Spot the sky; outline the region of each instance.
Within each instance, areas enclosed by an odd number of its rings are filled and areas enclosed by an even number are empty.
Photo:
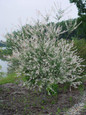
[[[0,40],[6,41],[5,40],[4,35],[8,32],[12,32],[12,31],[17,29],[19,25],[25,25],[27,23],[31,24],[31,22],[33,19],[37,20],[39,16],[38,14],[40,10],[41,14],[46,15],[44,14],[48,13],[50,14],[53,7],[55,6],[54,3],[58,6],[56,7],[63,9],[61,10],[65,10],[66,8],[66,13],[64,13],[63,21],[64,20],[72,18],[76,18],[78,15],[77,7],[73,4],[70,4],[69,0],[0,0]]]

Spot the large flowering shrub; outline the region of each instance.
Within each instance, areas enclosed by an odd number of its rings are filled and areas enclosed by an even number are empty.
[[[26,27],[23,27],[21,31],[17,34],[11,34],[9,39],[12,43],[12,50],[13,54],[11,57],[11,64],[15,66],[16,67],[16,71],[18,74],[19,75],[23,75],[28,80],[24,83],[27,84],[30,89],[34,88],[38,88],[40,90],[45,90],[50,91],[48,90],[54,91],[52,87],[53,84],[60,84],[69,83],[71,88],[71,86],[76,87],[81,84],[81,83],[80,79],[82,78],[81,74],[83,71],[81,67],[82,66],[81,63],[83,60],[76,54],[76,50],[74,50],[73,45],[73,41],[70,42],[63,39],[58,39],[60,34],[62,34],[71,29],[68,29],[64,31],[62,31],[62,29],[59,25],[57,28],[55,23],[46,24],[48,23],[42,23],[38,22],[33,26],[26,25]],[[15,65],[14,60],[17,60],[18,63]]]
[[[28,40],[22,40],[22,50],[20,50],[20,52],[17,50],[13,52],[13,58],[19,59],[18,60],[19,66],[17,69],[17,73],[25,76],[27,80],[26,84],[27,84],[30,89],[37,87],[38,87],[40,91],[41,89],[45,88],[46,90],[49,89],[53,91],[52,86],[52,84],[59,84],[70,83],[70,86],[76,87],[76,86],[81,84],[81,80],[80,82],[79,79],[82,78],[81,74],[83,71],[81,68],[82,65],[80,64],[83,60],[78,56],[77,55],[75,50],[73,50],[73,42],[72,40],[70,44],[68,41],[62,39],[57,41],[56,40],[55,38],[51,39],[49,38],[47,39],[44,37],[40,39],[39,38]]]

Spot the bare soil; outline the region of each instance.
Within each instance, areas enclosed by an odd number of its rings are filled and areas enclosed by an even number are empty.
[[[80,115],[86,115],[86,109],[84,109],[81,113],[80,111]]]
[[[31,91],[29,90],[25,87],[23,87],[17,84],[9,83],[8,84],[0,85],[0,115],[64,115],[64,111],[65,112],[71,107],[75,104],[79,102],[81,98],[82,94],[79,90],[74,90],[70,92],[71,91],[63,92],[64,93],[60,92],[58,95],[54,96],[48,96],[48,94],[45,98],[45,95],[41,93],[40,94],[37,90]],[[85,114],[83,113],[80,114],[82,115],[86,115],[86,111],[85,110]]]

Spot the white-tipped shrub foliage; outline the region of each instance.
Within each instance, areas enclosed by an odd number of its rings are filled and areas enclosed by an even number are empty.
[[[53,91],[52,86],[52,84],[60,84],[69,83],[70,85],[71,86],[76,87],[81,84],[80,78],[82,78],[81,74],[83,71],[81,68],[82,65],[80,64],[83,60],[78,56],[77,56],[76,52],[73,48],[73,42],[72,40],[70,44],[68,41],[62,39],[57,41],[56,40],[54,37],[53,39],[47,38],[49,39],[43,38],[40,39],[38,38],[34,39],[29,40],[31,41],[24,40],[22,44],[22,50],[17,52],[13,53],[13,57],[18,59],[19,61],[19,66],[20,67],[16,68],[18,73],[25,76],[27,80],[26,84],[27,84],[30,89],[37,87],[40,89],[38,90],[43,90],[44,87],[47,91],[49,89]],[[23,46],[24,45],[26,46]]]
[[[13,54],[11,57],[11,59],[19,61],[17,66],[16,64],[16,72],[17,72],[19,76],[20,74],[27,78],[27,82],[24,83],[27,84],[29,88],[30,89],[34,88],[38,88],[41,91],[46,90],[44,91],[48,91],[50,90],[54,92],[53,88],[52,87],[53,84],[62,84],[69,83],[71,88],[71,86],[76,87],[81,84],[81,80],[80,79],[84,76],[81,76],[82,71],[83,72],[81,63],[83,60],[76,54],[76,50],[74,50],[73,41],[70,42],[63,39],[58,39],[60,34],[64,33],[66,30],[63,32],[62,31],[60,26],[56,27],[55,24],[55,23],[46,24],[38,22],[38,23],[33,26],[27,26],[23,28],[22,28],[21,32],[17,34],[18,35],[13,34],[10,36],[10,40],[12,43],[13,44],[12,49]],[[13,62],[15,62],[11,60],[12,65],[15,65]]]

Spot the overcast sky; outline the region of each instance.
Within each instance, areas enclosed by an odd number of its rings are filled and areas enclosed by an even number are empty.
[[[74,4],[70,4],[69,1],[70,0],[0,0],[0,40],[3,39],[1,40],[5,40],[3,36],[5,34],[8,32],[11,32],[12,30],[16,30],[15,26],[20,24],[20,22],[21,22],[23,26],[26,22],[28,18],[28,23],[30,23],[32,19],[33,18],[37,19],[38,18],[37,11],[39,11],[43,14],[45,14],[46,10],[47,12],[51,12],[52,5],[53,6],[54,6],[54,2],[59,5],[56,5],[60,8],[61,6],[61,9],[65,9],[68,8],[68,12],[70,13],[66,13],[63,19],[74,18],[78,17],[77,16],[77,9],[75,5]]]

